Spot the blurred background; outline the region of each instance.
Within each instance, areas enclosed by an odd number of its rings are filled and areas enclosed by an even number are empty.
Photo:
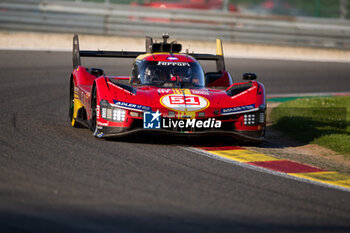
[[[0,30],[5,31],[21,30],[28,31],[58,32],[103,35],[113,35],[133,37],[158,36],[166,32],[179,39],[204,40],[210,40],[220,37],[226,42],[250,43],[346,49],[350,49],[350,0],[167,0],[63,0],[59,1],[53,0],[0,0]]]
[[[151,7],[168,8],[179,8],[206,9],[227,11],[251,14],[287,15],[300,16],[322,17],[337,18],[349,18],[348,12],[350,9],[350,5],[348,4],[348,0],[70,0],[72,1],[99,2],[103,3],[132,4]]]

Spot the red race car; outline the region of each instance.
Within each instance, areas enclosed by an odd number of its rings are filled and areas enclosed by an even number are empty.
[[[99,138],[123,136],[141,132],[188,136],[217,135],[230,136],[240,140],[258,143],[263,141],[266,127],[266,100],[264,86],[257,81],[254,73],[243,73],[243,82],[233,83],[232,78],[225,68],[221,39],[217,39],[217,54],[180,53],[182,49],[182,45],[175,42],[168,43],[168,35],[163,35],[163,41],[159,43],[154,43],[152,38],[146,36],[146,52],[114,51],[80,51],[78,38],[75,34],[73,41],[73,71],[70,78],[70,98],[69,115],[72,126],[86,126]],[[130,76],[106,76],[101,68],[87,68],[82,66],[80,57],[136,58],[131,65]],[[217,68],[215,72],[204,73],[203,69],[197,60],[215,61]]]

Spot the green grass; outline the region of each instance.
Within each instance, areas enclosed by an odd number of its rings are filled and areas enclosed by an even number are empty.
[[[276,108],[273,109],[271,113],[271,118],[274,124],[273,127],[274,127],[286,133],[302,143],[308,143],[317,144],[323,146],[341,154],[350,159],[350,96],[343,96],[341,97],[321,97],[293,100],[283,103]]]
[[[327,17],[338,18],[339,16],[339,0],[285,0],[283,1],[289,3],[292,7],[296,8],[304,12],[305,14],[309,16],[320,17]],[[266,0],[231,0],[230,2],[235,4],[239,4],[247,6],[253,6],[261,3],[265,1]],[[348,12],[347,17],[349,20],[350,16],[350,3],[348,3],[347,8]]]

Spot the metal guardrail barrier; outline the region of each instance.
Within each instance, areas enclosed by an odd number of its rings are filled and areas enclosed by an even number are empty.
[[[246,15],[218,11],[159,9],[137,6],[113,4],[105,4],[82,2],[38,0],[0,0],[0,30],[18,30],[39,31],[80,33],[142,37],[146,35],[157,36],[166,31],[176,38],[183,39],[212,40],[219,37],[226,41],[248,43],[259,43],[283,45],[350,49],[350,21],[337,19],[318,19],[302,17],[268,16]]]

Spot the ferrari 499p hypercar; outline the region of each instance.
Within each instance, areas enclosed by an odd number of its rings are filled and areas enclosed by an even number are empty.
[[[225,68],[221,39],[217,39],[217,54],[181,53],[182,45],[175,42],[168,43],[168,35],[163,35],[163,42],[155,43],[152,38],[146,36],[146,51],[142,52],[118,51],[80,51],[78,38],[75,34],[73,41],[73,71],[70,77],[70,93],[69,114],[71,126],[87,126],[97,138],[124,136],[141,132],[187,136],[213,136],[217,135],[234,137],[239,140],[258,143],[263,141],[266,127],[266,101],[264,85],[257,81],[254,73],[243,73],[243,81],[234,83],[230,75]],[[81,57],[134,58],[129,76],[107,76],[102,68],[88,68],[81,65]],[[216,62],[216,71],[205,73],[198,60],[204,60]]]

